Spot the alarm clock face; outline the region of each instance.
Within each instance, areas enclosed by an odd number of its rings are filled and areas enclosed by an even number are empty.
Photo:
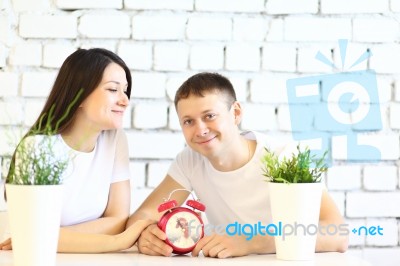
[[[189,250],[189,251],[193,248],[203,235],[203,224],[199,217],[193,212],[185,211],[180,211],[171,215],[166,224],[165,228],[165,232],[170,243],[172,245],[178,250]]]

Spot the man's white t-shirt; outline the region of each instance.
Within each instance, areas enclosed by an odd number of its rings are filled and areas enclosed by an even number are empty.
[[[130,179],[128,146],[125,133],[121,130],[108,130],[102,132],[99,136],[95,147],[93,151],[88,153],[76,151],[72,149],[65,143],[60,135],[54,135],[53,150],[62,161],[68,155],[69,163],[61,178],[64,186],[63,191],[63,203],[61,219],[61,226],[68,226],[100,218],[103,214],[107,206],[111,183],[114,183]],[[35,138],[39,138],[43,136],[35,136]],[[57,160],[57,158],[51,158],[51,160]]]
[[[206,206],[206,215],[209,222],[214,226],[221,225],[225,225],[236,222],[241,223],[258,223],[256,222],[268,223],[272,222],[271,217],[270,202],[268,188],[268,183],[263,173],[261,159],[265,146],[279,155],[282,150],[283,146],[265,135],[255,132],[245,132],[243,134],[246,139],[256,140],[257,144],[255,152],[250,161],[242,167],[233,171],[223,172],[216,170],[211,164],[207,158],[187,147],[177,155],[176,159],[170,167],[168,173],[171,177],[185,188],[189,190],[193,190],[202,203]]]

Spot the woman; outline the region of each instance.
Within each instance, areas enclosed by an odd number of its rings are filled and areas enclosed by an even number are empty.
[[[40,129],[47,124],[54,130],[55,146],[66,154],[72,154],[67,170],[63,173],[64,195],[58,250],[60,252],[105,252],[126,249],[132,246],[142,231],[150,222],[142,220],[124,232],[130,209],[129,161],[126,136],[121,129],[123,122],[123,115],[129,103],[132,82],[130,72],[123,60],[115,54],[105,49],[78,49],[66,59],[61,67],[46,103],[39,117],[26,136],[43,134]],[[11,240],[9,239],[0,244],[0,249],[11,249]]]

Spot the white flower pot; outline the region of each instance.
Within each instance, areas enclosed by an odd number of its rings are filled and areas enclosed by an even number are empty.
[[[62,202],[62,185],[16,185],[6,184],[6,188],[9,217],[9,222],[13,247],[14,265],[23,266],[54,266],[56,263],[56,258],[60,225]]]
[[[271,212],[274,225],[281,225],[281,233],[275,236],[276,253],[277,259],[288,260],[312,260],[314,257],[316,244],[317,230],[319,219],[322,190],[322,183],[305,183],[293,184],[271,183],[269,185],[270,190]]]

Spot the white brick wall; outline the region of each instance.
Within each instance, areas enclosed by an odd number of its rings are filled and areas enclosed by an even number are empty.
[[[266,10],[268,14],[288,14],[307,13],[316,14],[318,11],[318,0],[300,0],[296,1],[286,0],[269,0],[266,4]]]
[[[165,14],[157,16],[153,14],[145,14],[143,15],[138,15],[133,17],[132,23],[132,27],[133,39],[140,40],[179,40],[184,39],[185,31],[185,25],[187,20],[186,16],[174,14]]]
[[[72,39],[77,37],[77,18],[73,16],[61,15],[47,15],[25,14],[20,15],[19,28],[19,33],[21,37],[28,38],[65,38]]]
[[[42,62],[42,47],[40,43],[22,43],[13,47],[12,51],[10,52],[9,63],[10,65],[17,66],[40,66]]]
[[[100,9],[104,8],[117,9],[121,9],[123,6],[123,0],[98,0],[94,1],[88,0],[56,0],[55,3],[58,8],[63,9],[72,9],[70,10],[79,9]],[[19,0],[22,1],[24,0]]]
[[[398,170],[397,166],[391,166],[381,165],[379,166],[365,166],[364,169],[364,175],[363,173],[364,178],[363,180],[364,188],[368,190],[380,190],[385,191],[395,190],[398,186],[397,178]]]
[[[350,192],[347,194],[346,209],[346,215],[349,217],[398,217],[400,214],[400,209],[397,207],[400,203],[400,192]]]
[[[344,71],[375,70],[379,96],[379,105],[383,128],[352,126],[353,133],[358,134],[360,143],[377,147],[383,156],[379,162],[347,161],[346,135],[334,137],[329,143],[332,148],[332,166],[326,177],[326,184],[340,211],[351,224],[361,226],[382,223],[390,234],[382,238],[376,238],[350,235],[351,251],[380,265],[397,265],[395,254],[399,253],[399,198],[400,116],[400,44],[400,0],[267,0],[223,0],[219,1],[205,0],[53,0],[0,0],[0,110],[0,160],[4,165],[13,149],[5,140],[7,128],[19,122],[26,126],[33,123],[41,109],[52,85],[57,71],[65,58],[77,48],[102,47],[118,53],[126,62],[132,72],[133,81],[131,104],[124,117],[123,126],[127,133],[129,143],[132,175],[132,211],[136,208],[162,179],[170,162],[185,145],[173,103],[176,90],[188,77],[201,71],[215,71],[227,76],[235,87],[238,99],[243,107],[244,116],[240,130],[254,129],[288,140],[292,139],[286,84],[288,79],[321,75],[332,78]],[[303,126],[312,133],[321,126],[310,114],[302,119]],[[340,53],[338,38],[349,40],[346,53]],[[318,51],[338,68],[324,64],[315,58]],[[13,114],[12,119],[7,119],[3,112],[9,108]],[[314,110],[308,105],[300,105],[299,110]],[[360,58],[367,51],[371,52],[371,58]],[[315,132],[329,137],[329,132]],[[345,54],[345,61],[342,69],[342,58]]]
[[[80,17],[80,21],[78,29],[79,33],[84,36],[90,38],[129,38],[131,35],[131,27],[130,20],[129,16],[121,12],[115,12],[97,13],[98,12],[90,14],[84,15]]]
[[[0,90],[0,97],[15,96],[19,95],[18,94],[18,87],[19,83],[18,80],[19,76],[17,73],[9,72],[0,72],[0,85],[1,83]]]
[[[370,0],[366,1],[360,0],[321,0],[321,12],[327,14],[355,13],[379,13],[383,12],[388,11],[388,1],[376,0]]]
[[[151,70],[153,63],[153,53],[152,51],[153,47],[151,43],[132,42],[128,41],[124,41],[119,44],[118,50],[118,55],[123,58],[126,63],[130,69],[139,70]]]

